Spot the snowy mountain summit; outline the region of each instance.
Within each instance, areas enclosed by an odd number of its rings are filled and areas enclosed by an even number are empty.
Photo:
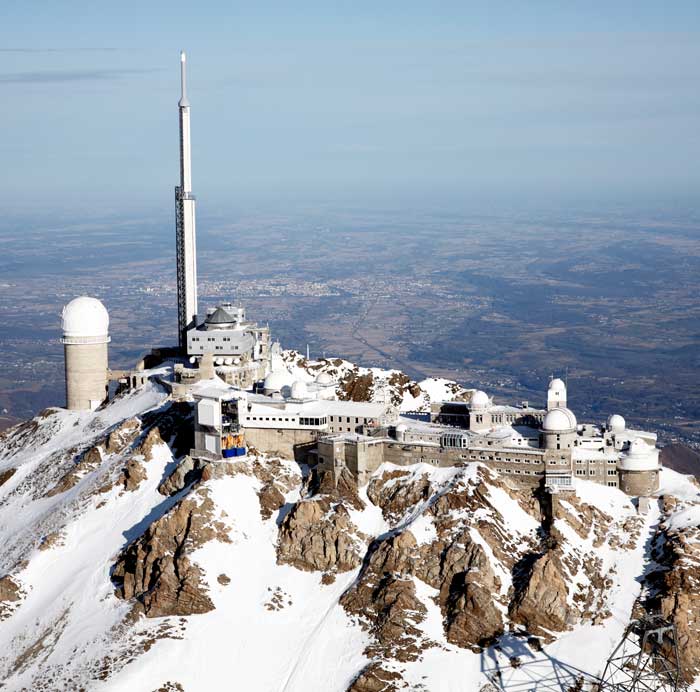
[[[696,690],[700,671],[700,490],[693,479],[663,468],[660,489],[646,509],[620,490],[576,478],[576,493],[550,494],[516,487],[478,460],[443,469],[429,464],[381,465],[361,488],[347,471],[335,477],[292,460],[249,451],[245,457],[213,462],[192,459],[192,404],[176,400],[155,381],[147,381],[95,411],[48,410],[0,435],[0,690],[211,691],[221,690],[389,692],[393,690],[592,690],[631,618],[658,612],[675,624],[684,678]],[[464,390],[450,382],[415,383],[394,373],[389,395],[405,408],[421,409],[433,397],[459,397]],[[371,374],[339,361],[346,397],[371,396]]]

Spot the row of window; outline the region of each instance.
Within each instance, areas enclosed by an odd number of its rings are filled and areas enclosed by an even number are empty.
[[[330,416],[330,423],[336,422],[336,418],[338,423],[342,423],[344,416]],[[355,417],[354,419],[355,425],[359,425],[360,423],[365,424],[367,423],[367,418],[363,418]],[[348,416],[344,418],[346,423],[351,423],[351,417]]]
[[[273,417],[251,416],[247,416],[245,420],[248,422],[252,421],[269,422],[296,422],[296,418],[282,417]],[[327,425],[327,420],[326,416],[321,418],[301,418],[297,420],[301,426],[312,426]]]

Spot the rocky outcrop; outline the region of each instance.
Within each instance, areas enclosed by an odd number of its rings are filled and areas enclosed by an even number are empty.
[[[416,540],[409,530],[371,546],[369,556],[357,581],[343,596],[340,602],[347,612],[360,617],[360,622],[366,626],[374,636],[376,644],[370,645],[365,653],[369,656],[389,657],[404,661],[416,660],[420,652],[429,644],[417,627],[425,618],[426,608],[416,595],[415,583],[410,575],[415,557]]]
[[[576,619],[576,613],[568,604],[568,589],[563,567],[557,554],[551,550],[535,560],[522,589],[515,597],[509,609],[509,615],[513,623],[522,625],[531,634],[541,638],[548,642],[554,639],[552,633],[568,630]]]
[[[75,486],[84,476],[98,468],[102,463],[103,458],[102,455],[103,449],[99,446],[93,446],[83,453],[69,471],[47,492],[46,496],[51,497],[64,492]]]
[[[168,403],[165,407],[154,411],[148,411],[141,416],[143,429],[149,429],[157,425],[160,437],[171,447],[174,457],[181,457],[188,453],[194,445],[193,426],[193,409],[191,403],[182,401]]]
[[[188,615],[207,612],[215,607],[208,595],[201,569],[188,558],[189,554],[197,548],[211,540],[229,541],[226,526],[215,517],[214,506],[205,489],[201,488],[198,492],[178,502],[172,509],[159,519],[150,524],[143,535],[124,549],[117,561],[112,576],[118,597],[126,599],[136,599],[148,617],[157,617],[169,615]]]
[[[352,523],[347,508],[341,503],[333,503],[329,498],[321,497],[317,499],[305,500],[297,503],[284,518],[280,527],[277,551],[277,561],[281,564],[288,564],[305,571],[321,571],[329,573],[345,572],[361,565],[365,538]]]
[[[260,514],[263,519],[267,520],[285,504],[285,497],[274,482],[270,481],[263,485],[258,492],[258,496],[260,503]]]
[[[0,580],[0,621],[10,616],[23,597],[23,593],[19,583],[14,580],[9,575],[5,575]]]
[[[314,494],[321,494],[343,502],[347,505],[359,511],[366,507],[359,496],[356,478],[345,466],[341,471],[336,480],[333,473],[325,471],[315,471],[316,477],[314,480]]]
[[[361,374],[356,370],[354,370],[347,373],[347,374],[340,383],[338,389],[339,397],[343,400],[362,402],[371,401],[373,392],[374,380],[372,373]]]
[[[373,662],[364,668],[347,689],[347,692],[397,692],[402,686],[403,680],[400,674],[394,671],[389,671],[383,668],[379,662]]]
[[[141,431],[141,421],[135,417],[125,420],[108,434],[105,446],[105,451],[109,454],[120,453],[133,443],[139,435]]]
[[[682,668],[686,682],[692,682],[700,673],[700,575],[700,527],[692,525],[676,528],[670,523],[674,514],[685,511],[690,504],[668,496],[663,499],[662,512],[662,521],[655,537],[655,547],[653,557],[659,568],[648,577],[648,587],[654,595],[643,605],[650,613],[659,612],[675,625]]]
[[[136,458],[132,458],[128,459],[120,474],[117,482],[125,491],[135,491],[139,486],[141,482],[147,478],[147,473],[143,464]]]
[[[445,633],[449,641],[461,647],[479,651],[503,632],[504,626],[501,610],[496,605],[501,585],[495,576],[488,557],[483,547],[470,541],[465,534],[462,541],[455,541],[445,552],[441,567],[441,577],[439,601],[445,616]]]
[[[428,500],[433,490],[426,475],[412,479],[411,472],[397,469],[382,474],[382,476],[371,478],[367,488],[367,495],[371,502],[381,508],[384,518],[390,521],[397,521],[409,510],[414,510],[419,503]]]
[[[424,392],[416,382],[412,380],[404,373],[396,371],[388,378],[388,384],[390,388],[392,403],[397,407],[401,405],[405,393],[408,392],[413,398],[417,398]]]
[[[158,426],[154,426],[149,430],[134,450],[134,455],[143,457],[145,462],[150,462],[153,458],[153,451],[155,447],[165,443],[160,433],[160,430]]]
[[[201,479],[203,470],[207,463],[197,459],[193,459],[189,456],[185,456],[173,471],[158,487],[158,492],[166,496],[170,496],[179,492],[189,485],[198,481]]]
[[[16,472],[16,468],[10,468],[0,473],[0,486],[6,483]]]

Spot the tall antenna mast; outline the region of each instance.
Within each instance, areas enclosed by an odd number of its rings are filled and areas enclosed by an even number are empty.
[[[181,71],[181,97],[178,103],[179,117],[180,173],[180,184],[175,189],[176,213],[177,300],[178,304],[178,341],[180,350],[186,354],[187,350],[187,331],[197,326],[197,284],[196,251],[195,198],[192,192],[190,124],[190,103],[187,96],[186,85],[186,55],[184,51],[180,52]]]

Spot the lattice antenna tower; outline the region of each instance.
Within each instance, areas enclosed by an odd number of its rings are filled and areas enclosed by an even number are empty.
[[[675,625],[657,614],[631,621],[626,629],[621,641],[608,659],[601,683],[598,688],[600,692],[677,692],[688,689],[683,679],[679,655]]]

